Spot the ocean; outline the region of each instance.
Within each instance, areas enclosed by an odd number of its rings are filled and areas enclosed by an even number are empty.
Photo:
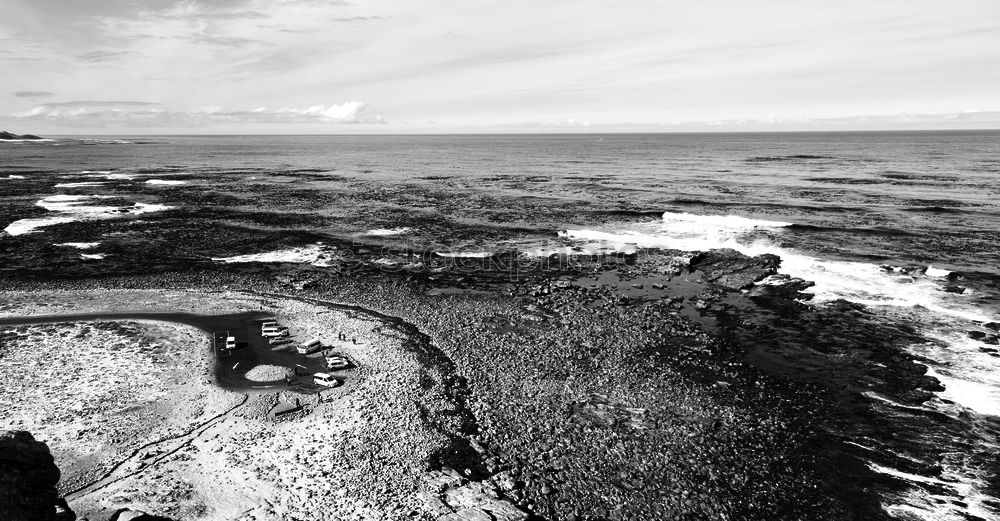
[[[729,247],[750,255],[773,253],[782,257],[781,273],[815,282],[811,306],[845,300],[909,323],[929,340],[907,348],[923,358],[946,389],[921,406],[959,419],[970,413],[995,420],[1000,416],[1000,357],[995,346],[996,323],[1000,321],[1000,131],[934,132],[836,132],[832,133],[481,135],[64,137],[38,142],[0,143],[0,243],[62,245],[66,256],[100,262],[107,255],[135,255],[130,262],[142,262],[142,248],[158,248],[149,256],[215,259],[301,260],[322,266],[322,239],[361,241],[391,251],[431,250],[448,255],[476,257],[511,248],[541,256],[554,251],[628,251],[655,248],[690,251]],[[882,466],[875,470],[913,482],[912,490],[886,501],[886,510],[903,519],[962,519],[962,515],[990,516],[983,506],[988,469],[964,467],[961,458],[941,463],[945,471],[933,479]],[[185,243],[171,228],[180,211],[187,220],[258,239]],[[144,240],[101,253],[109,222],[125,215],[141,220]],[[928,478],[963,498],[959,506],[925,485]],[[71,241],[56,231],[74,225]],[[62,262],[62,257],[47,255],[38,262]],[[158,236],[177,247],[156,246]]]

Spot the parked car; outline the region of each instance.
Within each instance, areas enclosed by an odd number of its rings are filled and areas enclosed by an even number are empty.
[[[268,340],[270,345],[281,345],[293,342],[290,338],[284,337],[273,337]]]
[[[327,368],[333,370],[343,369],[349,367],[350,367],[351,363],[349,359],[343,356],[339,355],[330,355],[326,359]]]
[[[287,329],[280,330],[271,328],[273,329],[262,329],[262,336],[271,338],[276,337],[280,337],[289,336],[289,333]]]
[[[335,387],[340,385],[340,381],[332,375],[327,373],[315,373],[313,380],[316,384],[328,387]]]

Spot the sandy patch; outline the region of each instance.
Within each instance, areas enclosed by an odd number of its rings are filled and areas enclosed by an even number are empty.
[[[0,429],[24,429],[49,445],[62,472],[61,491],[71,490],[101,474],[147,441],[176,434],[230,406],[238,396],[210,385],[205,377],[209,369],[205,335],[193,328],[166,323],[129,321],[123,322],[42,324],[26,326],[0,326],[0,378],[5,392],[0,395],[0,408],[6,412],[0,419]]]
[[[271,365],[261,365],[255,367],[246,373],[246,379],[257,382],[264,382],[278,380],[284,378],[286,374],[286,370],[284,367]]]

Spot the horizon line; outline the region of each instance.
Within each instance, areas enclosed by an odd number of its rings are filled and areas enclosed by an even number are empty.
[[[434,135],[445,136],[474,135],[657,135],[726,134],[824,134],[911,133],[987,133],[1000,131],[999,126],[994,128],[926,128],[842,129],[765,130],[627,130],[523,131],[482,130],[465,132],[461,131],[453,131],[373,132],[369,131],[353,132],[335,132],[313,133],[290,132],[278,133],[252,132],[235,133],[231,132],[207,133],[103,133],[51,134],[42,135],[31,132],[24,133],[36,135],[44,139],[48,136],[55,138],[64,138],[106,136],[163,137],[215,137],[238,136],[407,136]]]

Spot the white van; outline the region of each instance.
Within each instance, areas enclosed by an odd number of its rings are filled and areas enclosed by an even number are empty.
[[[334,387],[339,386],[340,382],[337,378],[330,374],[326,373],[315,373],[313,380],[316,384],[325,386],[330,387]]]
[[[266,328],[262,330],[262,337],[271,337],[288,336],[288,331],[284,329],[272,328]]]
[[[235,337],[229,335],[226,339],[226,349],[227,349],[231,350],[236,348],[236,341]]]
[[[261,326],[262,330],[267,329],[277,329],[279,326],[277,322],[273,321],[266,321],[261,324]]]
[[[306,355],[314,353],[322,349],[322,344],[319,339],[313,339],[296,347],[297,353]]]

